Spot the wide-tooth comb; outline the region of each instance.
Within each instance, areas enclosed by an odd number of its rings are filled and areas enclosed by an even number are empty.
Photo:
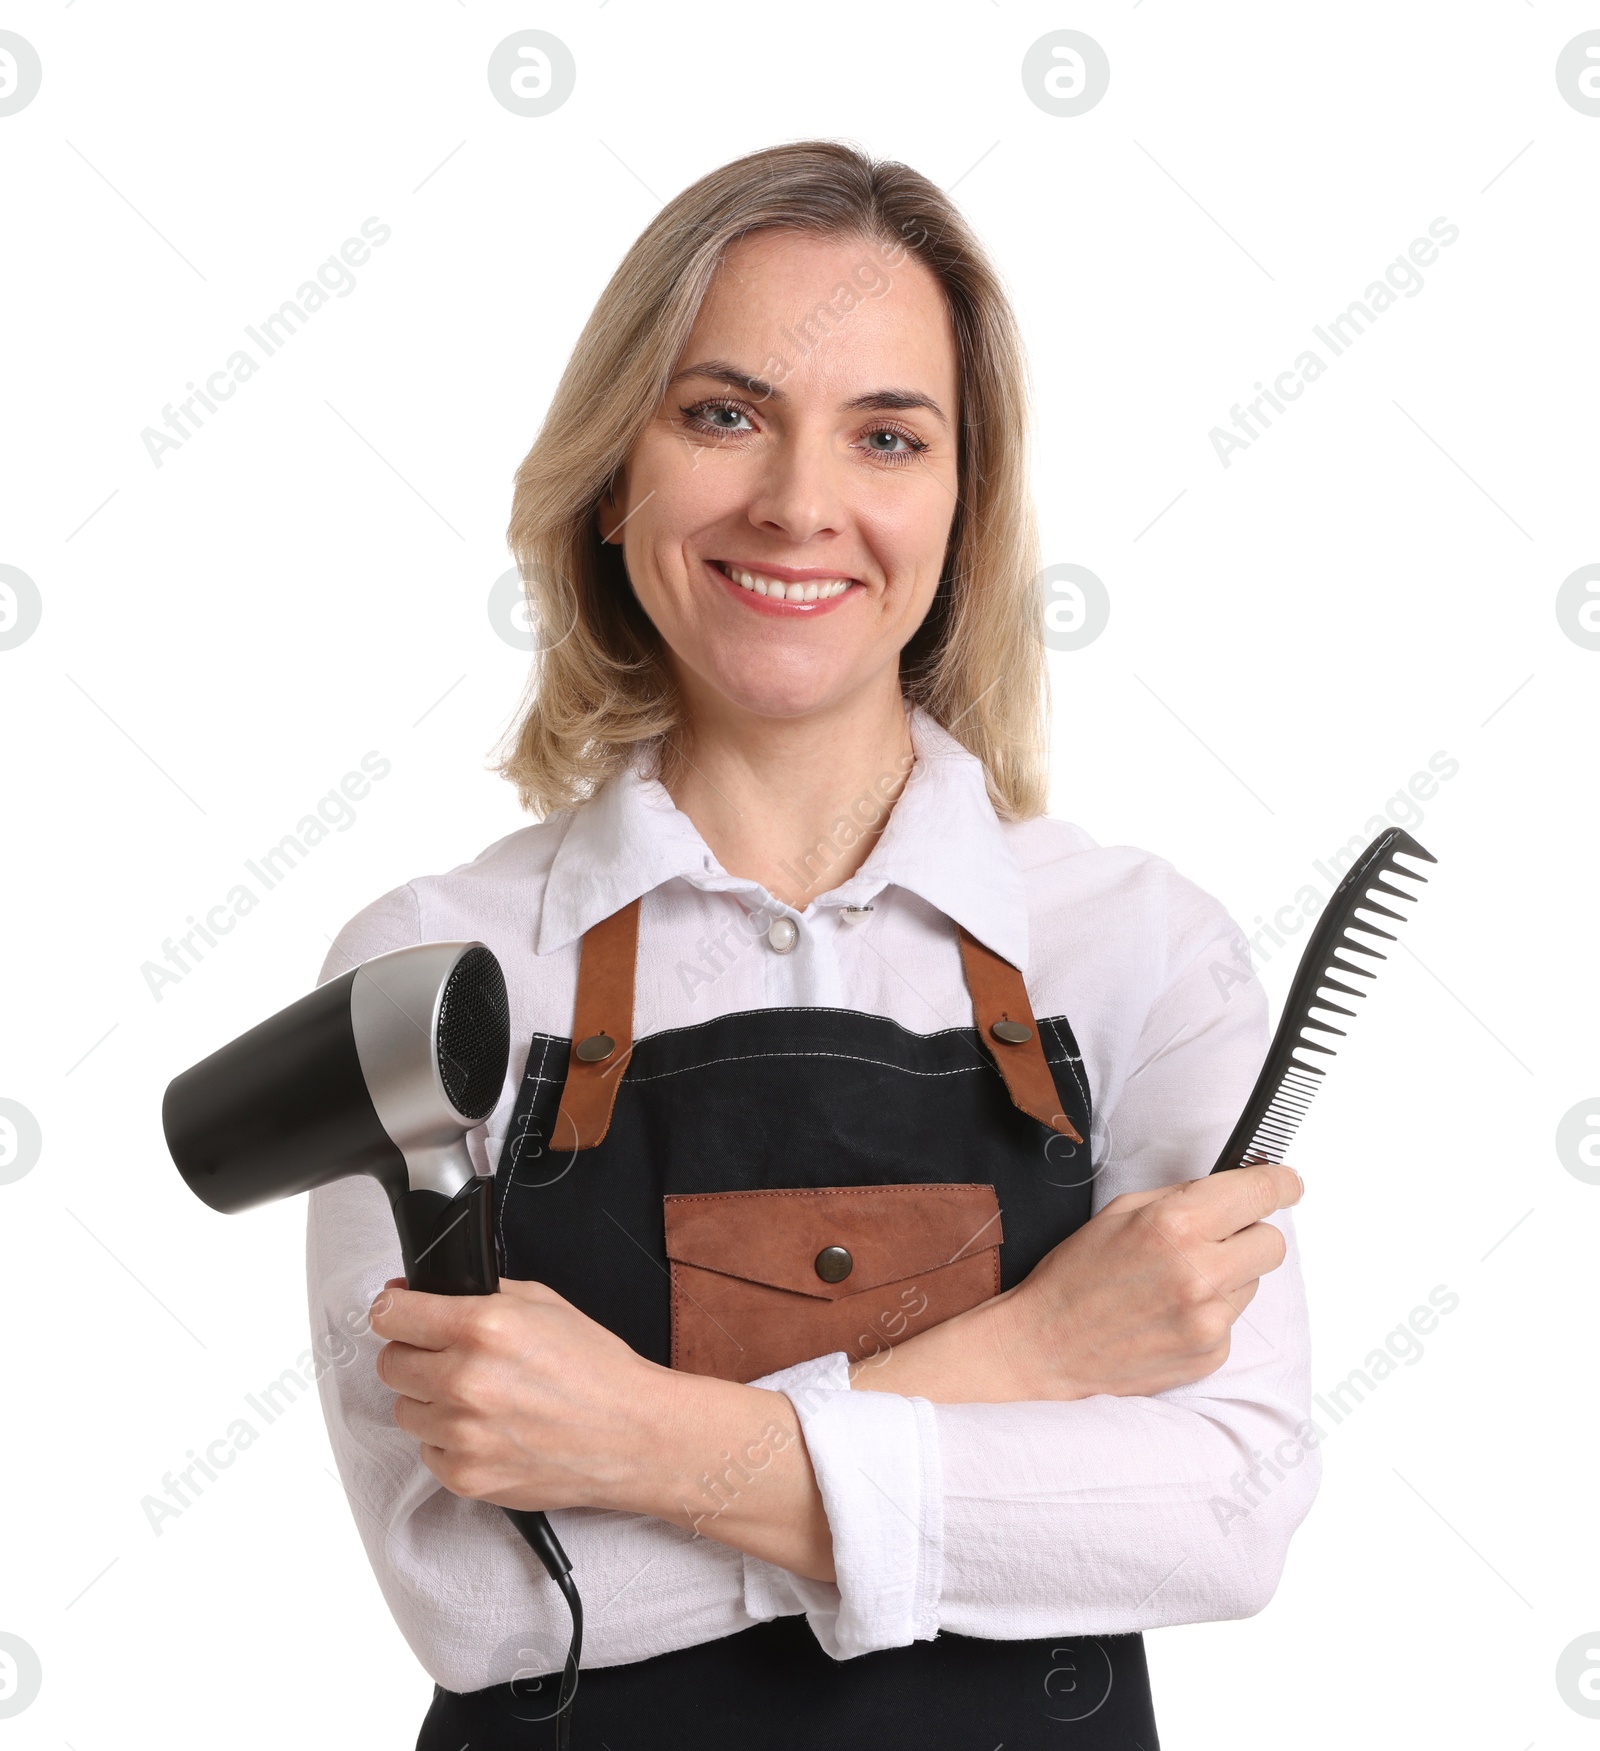
[[[1414,903],[1418,894],[1395,886],[1390,876],[1426,883],[1426,876],[1395,861],[1396,852],[1435,863],[1437,859],[1401,828],[1387,829],[1364,850],[1340,882],[1304,950],[1277,1029],[1255,1087],[1212,1172],[1263,1162],[1280,1163],[1326,1072],[1306,1054],[1332,1055],[1336,1049],[1311,1037],[1312,1032],[1344,1038],[1347,1031],[1312,1013],[1354,1018],[1358,1012],[1321,994],[1327,990],[1358,999],[1367,992],[1344,981],[1351,976],[1374,980],[1377,970],[1350,957],[1389,958],[1352,932],[1397,942],[1393,933],[1357,915],[1360,911],[1403,922],[1410,916],[1368,896],[1374,892]]]

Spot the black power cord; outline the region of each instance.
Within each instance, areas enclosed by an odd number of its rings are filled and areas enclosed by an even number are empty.
[[[571,1615],[572,1630],[555,1712],[558,1751],[568,1751],[573,1703],[578,1685],[583,1635],[583,1611],[581,1597],[571,1575],[571,1563],[543,1513],[505,1508],[504,1512],[563,1593]]]
[[[583,1612],[581,1598],[569,1572],[555,1578],[566,1599],[571,1613],[572,1631],[556,1711],[558,1751],[568,1751],[573,1704],[577,1690],[583,1638]]]

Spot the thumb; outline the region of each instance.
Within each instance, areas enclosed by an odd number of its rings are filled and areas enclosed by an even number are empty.
[[[520,1280],[501,1277],[499,1287],[501,1292],[524,1303],[534,1305],[567,1307],[571,1305],[558,1293],[542,1283],[532,1280]]]
[[[1165,1186],[1151,1189],[1121,1194],[1113,1201],[1117,1209],[1124,1211],[1135,1210],[1168,1195],[1176,1188]]]

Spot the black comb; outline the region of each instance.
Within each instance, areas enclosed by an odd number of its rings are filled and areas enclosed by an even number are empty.
[[[1346,1030],[1314,1016],[1313,1012],[1352,1017],[1359,1013],[1323,995],[1326,990],[1350,997],[1366,996],[1365,991],[1344,981],[1352,976],[1372,980],[1377,970],[1350,957],[1389,958],[1352,931],[1396,942],[1394,934],[1356,914],[1364,911],[1404,923],[1408,915],[1368,896],[1372,891],[1414,903],[1418,895],[1394,885],[1391,876],[1424,883],[1428,878],[1396,861],[1396,852],[1436,864],[1437,860],[1401,828],[1390,828],[1371,842],[1341,880],[1306,946],[1264,1064],[1246,1107],[1211,1172],[1266,1162],[1279,1163],[1326,1072],[1308,1054],[1332,1055],[1334,1048],[1311,1037],[1313,1032],[1345,1037]]]

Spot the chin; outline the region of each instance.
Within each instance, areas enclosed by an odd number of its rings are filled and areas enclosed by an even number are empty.
[[[702,672],[702,679],[713,691],[740,709],[760,718],[787,719],[803,717],[828,707],[846,692],[845,679],[836,667],[805,664],[790,673],[777,672],[769,656],[765,661],[757,659],[749,663]]]

